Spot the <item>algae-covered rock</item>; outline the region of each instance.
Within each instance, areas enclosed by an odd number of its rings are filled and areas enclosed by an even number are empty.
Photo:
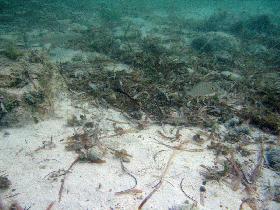
[[[38,52],[33,51],[28,53],[20,59],[13,61],[0,56],[0,60],[3,65],[2,71],[0,73],[0,93],[1,99],[0,122],[0,126],[14,126],[34,120],[36,117],[36,122],[40,116],[44,116],[52,110],[54,98],[59,95],[58,87],[63,88],[63,83],[57,68],[47,60],[44,55]]]
[[[262,56],[268,53],[268,50],[264,45],[260,44],[251,44],[253,45],[249,45],[248,49],[249,53],[253,55],[257,55]]]
[[[279,134],[280,132],[280,116],[278,113],[269,111],[267,110],[262,110],[254,108],[249,108],[245,110],[240,114],[246,119],[249,119],[251,124],[252,124],[265,131],[269,131],[273,133],[274,134]]]
[[[34,91],[23,94],[25,95],[23,96],[26,103],[31,106],[35,107],[44,102],[44,99],[45,97],[43,92],[39,90],[40,91]]]
[[[200,82],[195,85],[194,86],[190,91],[186,90],[185,93],[187,96],[198,97],[204,97],[208,96],[221,95],[225,93],[225,92],[217,83],[213,82]]]
[[[21,64],[17,63],[19,62],[10,61],[6,58],[0,58],[0,62],[4,64],[5,65],[1,65],[0,78],[0,88],[21,88],[28,84],[28,79],[26,74],[24,74],[24,69]]]
[[[20,105],[20,102],[15,95],[8,93],[2,90],[0,90],[0,127],[9,124],[8,122],[13,123],[17,121],[13,120],[15,117],[16,119],[15,114],[17,109]]]
[[[224,78],[230,80],[235,81],[239,81],[243,80],[243,77],[240,75],[236,73],[228,71],[222,71],[221,74]]]
[[[280,171],[280,148],[279,146],[271,149],[268,149],[266,152],[266,157],[268,165],[273,169],[277,171]]]
[[[4,189],[10,188],[9,187],[11,184],[10,180],[5,176],[0,176],[0,188],[1,190]]]
[[[221,51],[225,51],[230,53],[234,53],[239,51],[240,49],[240,44],[238,40],[233,36],[229,34],[222,32],[208,32],[208,33],[201,35],[194,39],[193,40],[191,44],[192,48],[200,52],[211,53],[213,53]]]
[[[80,160],[84,161],[88,161],[94,163],[104,163],[107,161],[103,160],[104,156],[104,151],[103,151],[97,147],[93,147],[91,148],[85,153],[80,154]]]

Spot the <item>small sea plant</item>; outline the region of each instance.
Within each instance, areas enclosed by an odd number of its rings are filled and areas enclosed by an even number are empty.
[[[13,42],[9,42],[6,46],[4,50],[4,55],[10,59],[15,60],[16,60],[18,57],[23,56],[23,52],[17,48],[15,44]]]

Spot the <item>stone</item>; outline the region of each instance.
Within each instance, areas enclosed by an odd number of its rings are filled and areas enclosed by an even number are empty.
[[[80,154],[80,159],[84,161],[88,161],[94,163],[103,163],[107,161],[101,159],[104,157],[104,151],[103,151],[97,147],[93,147],[91,148],[85,153]]]
[[[217,83],[211,82],[200,82],[196,84],[195,84],[191,90],[186,90],[184,91],[186,96],[197,97],[205,97],[217,95],[219,96],[225,94],[225,92]]]
[[[11,183],[9,179],[5,176],[0,176],[0,189],[8,189],[10,187]]]
[[[258,44],[252,44],[254,45],[250,45],[248,48],[249,53],[253,55],[263,55],[267,53],[268,51],[268,50],[264,45]]]
[[[227,52],[231,54],[240,51],[240,44],[237,38],[236,38],[232,35],[222,32],[208,32],[193,39],[191,43],[192,48],[200,52],[209,53],[214,53],[214,54],[220,51],[222,51]]]
[[[219,51],[214,54],[214,55],[218,62],[222,63],[227,64],[233,63],[233,58],[231,54],[229,52],[225,51]]]
[[[277,171],[280,171],[280,147],[278,146],[279,147],[272,148],[267,150],[266,153],[266,160],[269,166],[273,169]]]
[[[239,74],[228,71],[222,71],[221,74],[224,78],[234,81],[239,81],[243,80],[243,77],[240,75]]]
[[[78,23],[74,23],[70,26],[70,30],[71,30],[75,32],[80,33],[84,31],[87,31],[88,29],[88,27],[84,25],[82,25]]]
[[[234,117],[230,119],[225,123],[226,128],[227,127],[228,128],[232,128],[241,124],[240,119],[238,117]]]

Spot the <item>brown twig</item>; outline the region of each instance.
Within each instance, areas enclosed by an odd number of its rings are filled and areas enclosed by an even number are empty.
[[[124,165],[122,159],[120,159],[121,165],[122,170],[128,175],[133,178],[134,182],[134,183],[133,187],[130,188],[126,190],[120,191],[115,193],[115,195],[118,195],[130,193],[132,192],[133,193],[139,193],[143,191],[136,189],[137,183],[138,185],[136,177],[130,173],[126,167]]]
[[[178,150],[173,150],[172,154],[170,156],[166,166],[160,177],[160,179],[158,183],[154,186],[154,188],[146,197],[141,203],[138,208],[138,210],[141,210],[142,208],[145,204],[152,196],[154,193],[158,191],[162,184],[164,180],[164,178],[168,171],[170,167],[172,161],[176,154],[177,154]]]
[[[248,194],[249,198],[246,199],[242,201],[242,205],[241,203],[240,208],[242,208],[243,204],[246,203],[254,210],[258,209],[257,200],[254,194],[254,193],[256,189],[256,182],[261,172],[263,161],[263,155],[264,151],[263,144],[261,144],[261,147],[258,156],[258,161],[248,181],[246,175],[242,169],[238,166],[234,158],[233,154],[232,154],[230,159],[228,159],[232,165],[232,166],[234,170],[237,174],[240,179],[241,179],[242,183],[245,187]]]
[[[113,119],[107,118],[105,119],[114,123],[121,124],[129,124],[131,123],[120,121],[115,120]]]
[[[0,210],[4,210],[4,205],[0,196]]]
[[[16,196],[20,194],[21,193],[15,193],[17,194],[13,194],[9,196],[4,197],[7,199],[7,198],[11,198]]]
[[[37,152],[44,149],[51,149],[55,147],[55,144],[53,142],[53,138],[51,135],[51,140],[49,141],[45,141],[41,142],[44,144],[33,151],[36,152]]]
[[[160,187],[163,181],[164,180],[160,180],[154,187],[153,192],[152,190],[141,203],[138,208],[138,210],[141,210],[144,205],[152,196]]]
[[[176,146],[172,146],[161,142],[157,140],[156,141],[157,143],[161,145],[165,146],[173,150],[178,150],[190,152],[201,152],[204,150],[202,149],[184,149],[182,148],[182,144],[180,144]]]
[[[180,186],[181,190],[186,197],[191,200],[196,204],[198,203],[198,202],[186,193],[183,188],[183,182],[184,178],[183,177],[180,183]]]
[[[54,201],[52,202],[48,205],[48,206],[46,210],[51,210],[55,203]]]
[[[250,183],[247,178],[244,172],[237,164],[234,158],[234,156],[232,152],[230,158],[227,158],[227,159],[231,164],[233,168],[233,169],[236,173],[238,178],[239,178],[243,181],[242,182],[245,186],[246,188]]]
[[[176,138],[175,137],[171,137],[167,136],[160,131],[157,131],[160,136],[164,139],[172,141]]]
[[[180,130],[183,128],[181,127],[182,128],[178,128],[174,137],[167,136],[163,133],[161,131],[157,131],[161,137],[172,142],[177,141],[175,140],[179,140],[182,135],[180,134]]]
[[[64,174],[64,178],[61,180],[61,184],[58,196],[59,196],[59,202],[61,201],[62,197],[63,190],[64,188],[65,180],[67,175],[75,164],[78,162],[80,157],[78,156],[72,163],[67,170],[67,173]]]
[[[156,157],[162,152],[166,151],[168,150],[162,150],[158,151],[157,153],[155,153],[153,157],[154,161],[156,161]]]
[[[250,181],[254,184],[255,184],[257,180],[260,175],[263,163],[264,157],[264,148],[262,143],[261,146],[261,147],[258,154],[258,160],[257,164],[252,173],[250,177]]]
[[[178,140],[183,136],[180,134],[180,130],[181,131],[183,127],[179,127],[176,132],[175,136],[175,140],[173,141]]]
[[[110,138],[118,136],[121,136],[128,133],[135,133],[139,132],[139,130],[135,128],[127,128],[129,129],[124,129],[117,131],[119,132],[111,135],[106,136],[102,136],[98,139]]]

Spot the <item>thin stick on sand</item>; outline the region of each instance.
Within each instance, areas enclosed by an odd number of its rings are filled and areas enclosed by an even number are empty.
[[[194,203],[196,206],[198,202],[185,192],[183,188],[183,183],[184,179],[183,177],[180,183],[180,186],[181,190],[186,197],[194,202]]]
[[[126,190],[120,191],[115,193],[115,195],[119,195],[131,193],[139,193],[143,191],[136,189],[137,184],[137,180],[135,176],[131,174],[128,170],[124,165],[122,160],[120,160],[122,169],[126,174],[133,178],[134,182],[134,183],[133,187],[130,188]]]
[[[160,177],[160,179],[158,183],[154,186],[154,188],[148,195],[141,203],[138,208],[138,210],[141,210],[145,204],[152,196],[156,191],[158,191],[161,186],[168,171],[170,167],[171,163],[175,156],[178,152],[180,150],[173,150],[172,154],[170,156],[166,166]],[[180,146],[181,148],[181,145]]]
[[[80,157],[78,156],[72,163],[69,167],[64,175],[64,177],[61,181],[61,184],[58,196],[59,196],[59,202],[61,201],[62,197],[62,195],[63,191],[66,178],[67,175],[75,164],[79,161]]]
[[[55,203],[54,201],[52,202],[48,205],[48,206],[46,210],[51,210]]]

